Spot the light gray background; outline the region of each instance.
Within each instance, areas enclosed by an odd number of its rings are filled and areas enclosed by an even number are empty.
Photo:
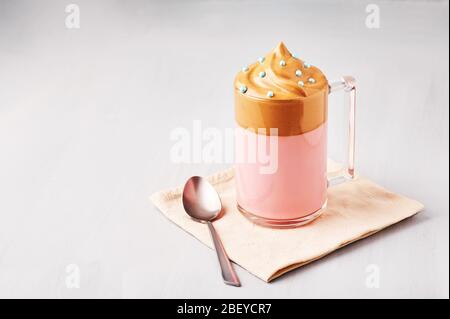
[[[70,1],[22,1],[0,0],[0,297],[238,297],[266,298],[355,297],[449,297],[449,147],[448,2],[372,1],[380,6],[381,29],[368,29],[365,25],[367,2],[359,1],[103,1],[72,0],[81,8],[81,29],[65,28],[65,7]],[[193,119],[202,120],[202,125],[224,129],[233,125],[232,80],[239,68],[267,52],[281,40],[301,57],[320,67],[331,80],[345,74],[355,75],[359,82],[357,170],[385,187],[423,202],[427,210],[413,218],[267,284],[237,266],[244,287],[238,289],[222,285],[214,253],[169,222],[149,203],[148,196],[154,191],[182,184],[191,174],[207,175],[229,164],[175,164],[170,162],[170,132],[177,127],[191,128]],[[330,99],[330,156],[338,160],[343,159],[345,119],[341,95]],[[65,283],[68,264],[78,264],[81,276],[80,289],[68,289]],[[380,288],[366,288],[366,266],[376,264],[380,270]]]

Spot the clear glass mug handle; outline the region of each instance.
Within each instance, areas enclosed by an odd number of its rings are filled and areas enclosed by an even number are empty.
[[[349,112],[348,141],[348,159],[347,166],[344,171],[337,175],[333,175],[328,177],[328,185],[331,186],[339,184],[345,181],[355,179],[355,122],[356,100],[356,80],[351,76],[344,76],[338,81],[334,82],[329,85],[329,92],[330,94],[334,92],[343,90],[347,93],[349,97],[346,102],[348,105]]]

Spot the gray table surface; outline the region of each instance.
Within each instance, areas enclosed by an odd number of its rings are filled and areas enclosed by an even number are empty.
[[[65,25],[65,2],[0,0],[0,297],[76,298],[81,297],[194,298],[215,297],[232,298],[295,298],[340,297],[346,298],[449,297],[449,119],[448,2],[373,2],[380,7],[380,28],[366,28],[366,2],[352,1],[101,1],[73,0],[80,8],[80,29],[68,29]],[[359,81],[357,168],[359,173],[392,190],[423,202],[426,208],[421,214],[369,238],[354,244],[268,284],[236,266],[243,285],[240,289],[223,285],[219,276],[215,254],[164,218],[150,203],[148,197],[154,191],[180,185],[192,174],[207,175],[231,164],[176,164],[170,160],[171,132],[178,127],[192,128],[193,120],[201,120],[202,126],[223,129],[233,126],[232,80],[239,68],[267,52],[282,39],[291,50],[321,68],[331,80],[345,74],[353,74]],[[340,161],[345,153],[345,116],[340,95],[330,98],[330,128],[329,155]],[[379,287],[366,285],[372,269],[373,264],[379,273]],[[79,275],[78,288],[66,282],[75,273]]]

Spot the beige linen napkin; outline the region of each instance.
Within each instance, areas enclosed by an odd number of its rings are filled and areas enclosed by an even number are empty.
[[[274,229],[266,228],[253,224],[240,214],[236,207],[233,168],[216,173],[208,178],[219,194],[223,205],[224,211],[223,217],[213,223],[219,233],[230,259],[261,279],[268,282],[280,276],[289,271],[309,263],[353,242],[371,235],[387,227],[415,214],[424,208],[421,203],[390,192],[363,177],[329,188],[328,193],[328,206],[324,213],[313,222],[303,227],[292,229]],[[173,222],[211,248],[213,245],[206,225],[193,221],[184,211],[181,198],[182,187],[173,190],[157,192],[151,196],[151,200],[162,213]],[[336,170],[336,165],[329,163],[329,171]]]

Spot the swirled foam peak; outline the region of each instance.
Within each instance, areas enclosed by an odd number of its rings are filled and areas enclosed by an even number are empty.
[[[243,68],[236,77],[235,82],[235,89],[246,96],[260,99],[283,100],[289,100],[302,98],[310,96],[320,91],[328,89],[328,82],[325,76],[317,67],[313,66],[291,54],[282,41],[274,49],[266,55],[260,57],[252,64]]]

